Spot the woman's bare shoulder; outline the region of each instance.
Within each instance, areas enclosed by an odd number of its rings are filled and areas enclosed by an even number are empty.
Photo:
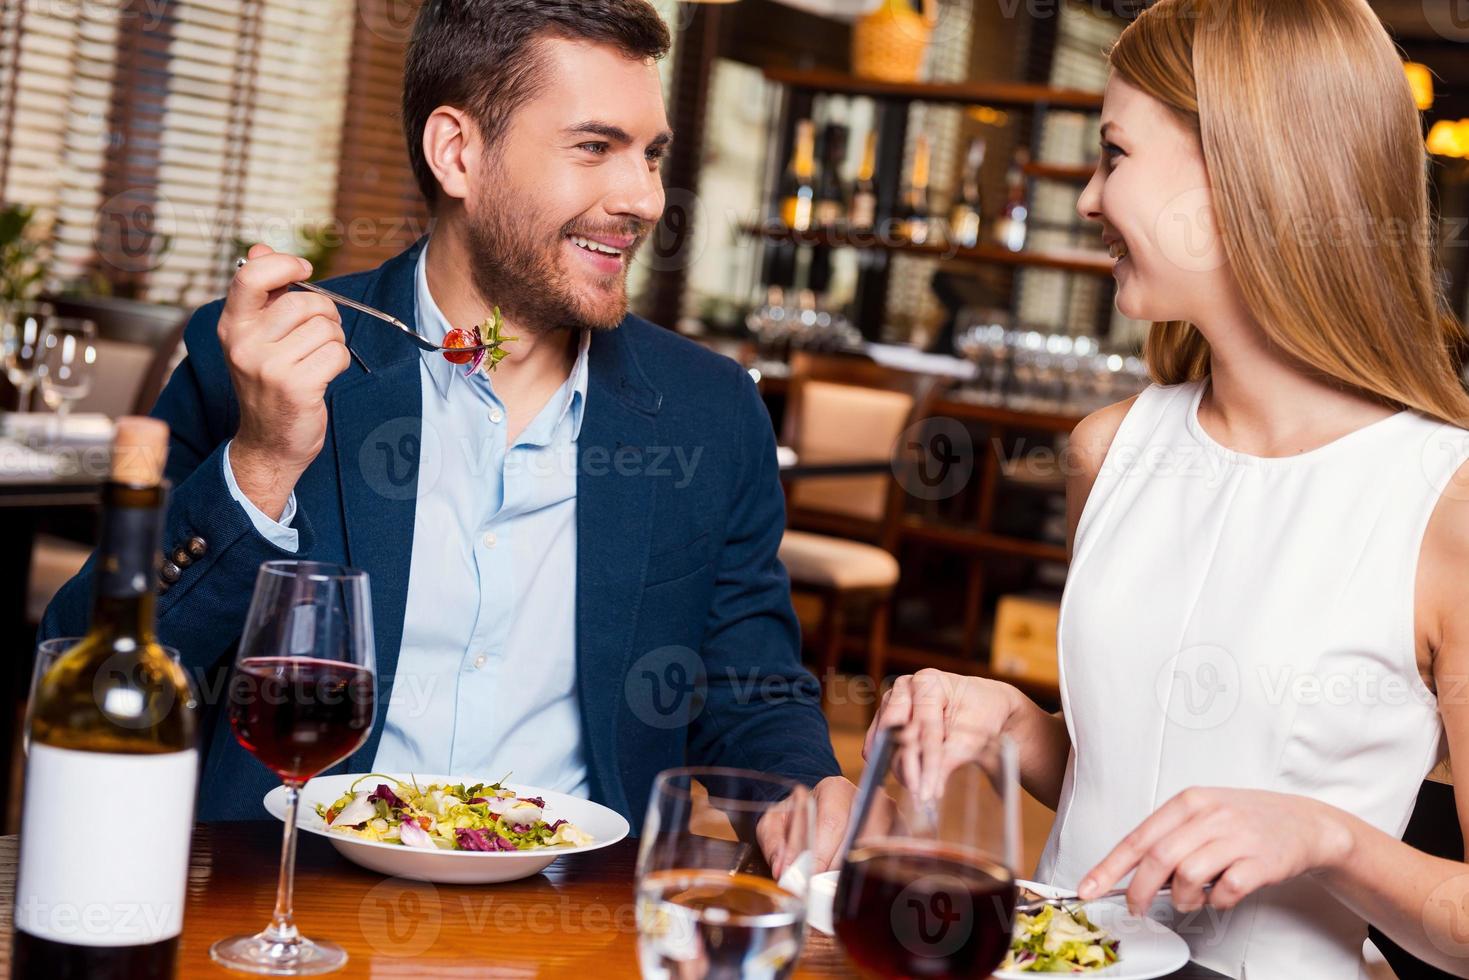
[[[1068,450],[1072,458],[1071,476],[1084,478],[1087,487],[1094,481],[1123,421],[1139,396],[1135,395],[1126,399],[1097,410],[1084,418],[1072,430],[1068,444]]]

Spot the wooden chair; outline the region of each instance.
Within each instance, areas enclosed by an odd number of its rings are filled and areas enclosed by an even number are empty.
[[[892,595],[899,578],[899,564],[892,551],[903,501],[903,491],[891,472],[873,476],[808,478],[788,483],[788,528],[779,551],[795,592],[814,596],[822,605],[819,631],[820,671],[824,680],[839,668],[850,610],[866,606],[866,671],[879,684],[885,672]],[[890,456],[899,437],[925,411],[937,385],[933,378],[893,371],[862,357],[795,354],[782,438],[806,462],[847,461]]]
[[[129,414],[148,414],[172,370],[188,316],[182,308],[105,297],[47,297],[55,316],[87,318],[98,326],[98,360],[91,392],[73,407],[79,412],[101,413],[114,418]],[[90,543],[82,543],[52,534],[39,534],[35,539],[27,585],[27,616],[31,623],[38,623],[52,597],[81,567],[92,550]]]

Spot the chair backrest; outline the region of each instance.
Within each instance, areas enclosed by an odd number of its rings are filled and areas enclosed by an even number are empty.
[[[923,412],[938,383],[932,377],[891,370],[867,359],[848,355],[821,355],[801,352],[792,357],[792,379],[782,440],[796,450],[804,462],[848,461],[890,456],[901,434]],[[803,479],[792,483],[788,500],[793,525],[875,538],[882,536],[899,496],[891,473],[870,476]]]
[[[99,412],[114,417],[126,414],[145,414],[149,412],[166,382],[188,318],[188,312],[180,307],[107,297],[64,297],[47,297],[57,316],[85,318],[95,322],[98,332],[98,362],[91,393],[74,407],[79,412]]]

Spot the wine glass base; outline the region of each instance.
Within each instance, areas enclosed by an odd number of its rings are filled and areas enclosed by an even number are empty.
[[[346,964],[348,956],[345,950],[333,943],[302,938],[290,944],[271,940],[263,933],[237,936],[218,941],[210,949],[211,958],[217,963],[229,969],[258,974],[281,976],[305,976],[323,974],[340,969]]]

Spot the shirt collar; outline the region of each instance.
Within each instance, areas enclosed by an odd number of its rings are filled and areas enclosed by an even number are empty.
[[[589,376],[588,365],[591,331],[580,330],[578,353],[567,383],[563,387],[565,397],[556,419],[556,425],[569,416],[572,424],[572,440],[578,439],[581,428]],[[429,290],[426,267],[428,248],[420,250],[415,270],[416,326],[422,336],[436,344],[441,344],[450,327]],[[446,399],[457,374],[463,381],[463,366],[451,364],[441,353],[420,350],[439,397]]]

